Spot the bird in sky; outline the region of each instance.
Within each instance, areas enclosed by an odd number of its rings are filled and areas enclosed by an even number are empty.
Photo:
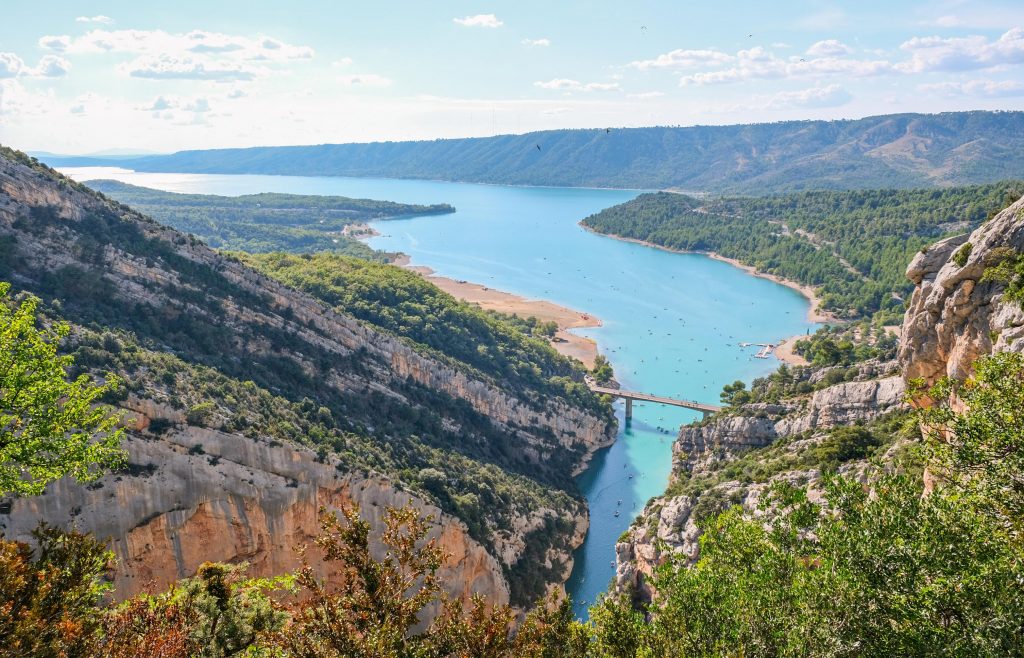
[[[539,152],[541,150],[541,146],[538,144],[537,143],[536,148]]]

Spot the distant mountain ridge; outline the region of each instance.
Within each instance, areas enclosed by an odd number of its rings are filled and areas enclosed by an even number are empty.
[[[761,194],[816,189],[901,188],[974,184],[1024,176],[1024,112],[973,111],[936,114],[898,114],[837,121],[793,121],[750,125],[559,130],[482,138],[442,139],[432,141],[335,144],[184,151],[168,155],[125,158],[43,157],[52,166],[124,165],[138,171],[415,178],[502,184],[633,188]]]

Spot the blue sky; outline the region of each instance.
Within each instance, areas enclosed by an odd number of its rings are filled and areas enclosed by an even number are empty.
[[[471,136],[571,127],[720,124],[818,118],[850,118],[903,111],[930,112],[969,109],[1024,109],[1024,3],[1018,1],[844,2],[651,2],[518,1],[514,2],[256,2],[177,1],[173,2],[75,2],[13,3],[5,7],[0,30],[0,142],[23,149],[75,153],[120,149],[154,151],[268,144],[297,144]]]

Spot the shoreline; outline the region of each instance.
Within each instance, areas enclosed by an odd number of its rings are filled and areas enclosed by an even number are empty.
[[[778,344],[773,352],[777,359],[784,364],[791,366],[807,366],[811,364],[803,357],[794,352],[795,343],[799,340],[807,337],[804,335],[797,335],[785,339]]]
[[[544,300],[534,300],[479,284],[438,275],[428,266],[412,265],[409,255],[401,254],[391,263],[417,273],[453,297],[487,310],[516,315],[524,318],[532,316],[542,321],[554,321],[559,327],[550,345],[562,355],[580,360],[588,369],[593,368],[598,351],[596,342],[589,338],[570,333],[570,329],[602,326],[601,320],[589,314],[578,311]]]
[[[820,309],[821,301],[813,287],[773,274],[762,272],[733,258],[724,257],[715,252],[681,250],[656,244],[648,241],[600,232],[579,223],[583,229],[596,235],[633,243],[677,254],[692,254],[705,256],[731,265],[759,278],[767,279],[796,291],[806,298],[810,304],[807,314],[808,321],[816,323],[829,323],[833,324],[842,323],[833,313]]]

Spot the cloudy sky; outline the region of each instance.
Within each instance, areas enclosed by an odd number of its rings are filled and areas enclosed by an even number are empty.
[[[979,109],[1024,110],[1024,3],[1019,0],[859,1],[646,1],[518,0],[506,2],[422,1],[274,1],[76,2],[8,3],[0,29],[0,143],[27,150],[82,153],[112,150],[153,151],[272,144],[298,144],[472,136],[572,127],[719,124],[815,118],[855,118],[874,114]]]

